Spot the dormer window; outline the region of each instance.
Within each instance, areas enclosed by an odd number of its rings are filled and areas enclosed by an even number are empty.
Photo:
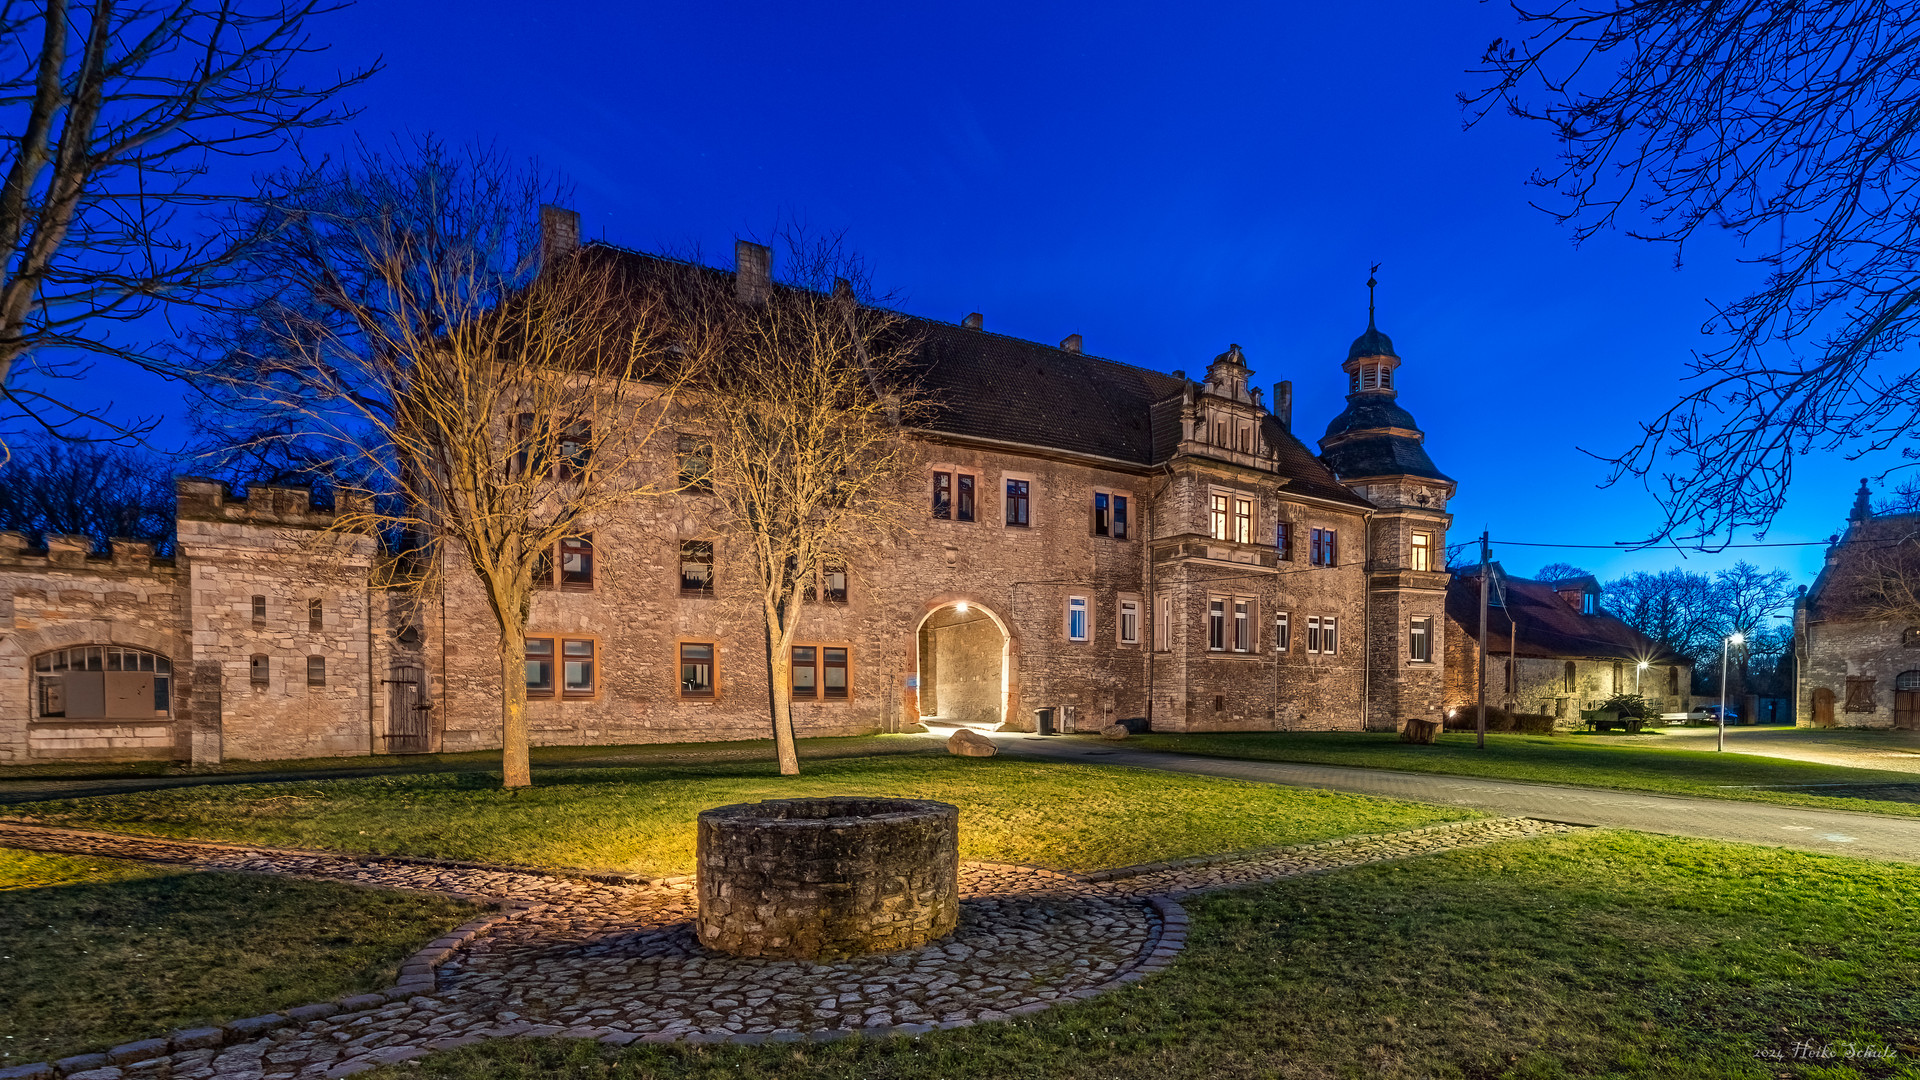
[[[1596,595],[1591,592],[1583,592],[1581,600],[1581,606],[1580,610],[1583,615],[1592,615],[1596,613],[1597,608]]]

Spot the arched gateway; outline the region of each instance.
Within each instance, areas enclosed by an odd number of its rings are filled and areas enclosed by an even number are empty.
[[[931,723],[993,728],[1006,727],[1017,706],[1017,652],[1013,636],[999,615],[973,599],[944,599],[928,606],[916,630],[916,659],[919,713],[922,719]]]

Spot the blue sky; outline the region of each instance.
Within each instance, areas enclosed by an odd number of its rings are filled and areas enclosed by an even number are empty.
[[[781,218],[845,232],[914,313],[953,320],[980,310],[991,330],[1051,342],[1079,332],[1089,352],[1156,369],[1198,371],[1230,342],[1241,343],[1260,383],[1294,380],[1296,429],[1311,444],[1344,403],[1340,361],[1365,322],[1367,266],[1380,262],[1380,323],[1403,355],[1400,401],[1423,423],[1433,459],[1459,482],[1454,540],[1490,528],[1496,539],[1598,543],[1641,537],[1658,516],[1638,486],[1598,489],[1606,469],[1580,450],[1617,451],[1676,394],[1711,299],[1736,296],[1754,276],[1731,246],[1703,246],[1676,272],[1669,251],[1613,234],[1574,249],[1564,229],[1530,206],[1529,174],[1554,160],[1547,132],[1498,116],[1467,132],[1455,97],[1487,41],[1512,30],[1504,4],[1385,0],[1366,5],[970,4],[966,5],[697,3],[443,4],[386,0],[353,8],[314,27],[342,65],[383,56],[388,69],[353,99],[365,110],[349,130],[322,134],[311,147],[405,130],[488,141],[571,176],[585,234],[635,248],[699,248],[727,258],[736,234],[764,234]],[[1821,540],[1839,528],[1859,477],[1882,469],[1828,457],[1805,462],[1770,541]],[[1495,553],[1519,573],[1559,557],[1610,576],[1676,564],[1677,554],[1504,548]],[[1741,555],[1808,580],[1821,561],[1818,547],[1689,556],[1684,566],[1711,570]],[[103,368],[88,393],[162,409],[171,391]]]

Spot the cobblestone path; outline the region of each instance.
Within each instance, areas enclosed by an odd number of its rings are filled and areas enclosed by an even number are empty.
[[[0,822],[0,846],[178,864],[200,869],[282,874],[452,895],[497,904],[500,911],[434,942],[407,963],[395,988],[145,1041],[58,1062],[0,1070],[0,1080],[135,1080],[256,1080],[339,1076],[492,1037],[561,1034],[624,1044],[634,1042],[755,1043],[921,1033],[1026,1015],[1135,982],[1168,965],[1184,942],[1187,919],[1175,896],[1565,830],[1569,827],[1525,819],[1490,819],[1390,834],[1080,875],[1003,864],[963,863],[961,925],[951,938],[921,949],[826,964],[734,957],[706,951],[692,937],[692,880],[571,877],[493,867],[173,841]]]

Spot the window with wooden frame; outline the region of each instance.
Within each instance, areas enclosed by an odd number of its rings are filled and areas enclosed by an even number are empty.
[[[590,698],[596,695],[596,660],[597,642],[589,638],[560,638],[560,660],[563,695],[568,698]]]
[[[849,650],[843,646],[804,645],[792,647],[792,695],[795,700],[809,701],[816,700],[826,701],[847,700],[850,692],[849,667]]]
[[[266,625],[267,615],[267,603],[264,595],[252,595],[250,603],[251,620],[254,628],[261,628]]]
[[[1409,568],[1415,571],[1430,571],[1432,563],[1431,558],[1431,533],[1416,531],[1411,534]]]
[[[1337,565],[1337,530],[1315,528],[1310,531],[1310,565],[1331,567]]]
[[[1433,621],[1431,617],[1413,617],[1409,624],[1409,661],[1415,663],[1430,663],[1432,658],[1432,627]]]
[[[687,540],[680,543],[679,593],[683,598],[711,598],[714,594],[715,581],[714,566],[714,546],[712,541],[698,540]]]
[[[949,520],[971,522],[976,520],[977,502],[977,479],[974,474],[943,467],[932,472],[932,517],[938,520]]]
[[[1233,598],[1232,650],[1237,653],[1248,653],[1253,651],[1253,604],[1251,600],[1240,598]]]
[[[1232,539],[1239,544],[1251,543],[1254,524],[1254,503],[1251,497],[1235,495],[1233,501]]]
[[[252,654],[249,659],[249,667],[250,685],[256,688],[264,688],[270,685],[270,660],[268,654]]]
[[[1230,538],[1230,511],[1229,496],[1223,493],[1210,493],[1208,501],[1209,524],[1209,537],[1214,540],[1225,541]]]
[[[1031,526],[1031,481],[1024,479],[1008,478],[1005,482],[1005,522],[1007,526],[1025,528]]]
[[[1285,611],[1275,614],[1274,641],[1273,647],[1276,652],[1285,653],[1290,651],[1291,645],[1291,633],[1290,614]]]
[[[848,571],[844,562],[832,559],[823,561],[822,574],[823,589],[822,596],[824,602],[832,604],[844,604],[848,602]]]
[[[591,591],[594,587],[594,558],[592,538],[590,534],[586,536],[562,539],[559,543],[559,580],[561,589],[572,591]]]
[[[1066,631],[1068,639],[1075,642],[1086,642],[1089,638],[1090,610],[1090,600],[1085,596],[1072,596],[1068,599],[1066,619]]]
[[[555,588],[555,565],[552,548],[544,548],[536,554],[531,573],[532,588],[539,590],[551,590]]]
[[[682,699],[713,699],[716,694],[717,678],[716,646],[712,643],[683,642],[678,645],[679,695]]]
[[[310,687],[324,687],[327,681],[326,676],[326,657],[316,655],[307,657],[306,666],[306,684]]]
[[[1155,597],[1152,627],[1154,651],[1167,652],[1172,650],[1174,611],[1173,596],[1163,592]]]
[[[950,520],[952,516],[952,473],[947,471],[935,471],[932,475],[932,517],[937,520]]]
[[[1276,548],[1279,561],[1288,562],[1293,561],[1294,553],[1294,528],[1291,522],[1282,521],[1276,524]]]
[[[702,493],[711,491],[711,444],[697,436],[682,433],[676,440],[677,481],[683,490]]]
[[[1208,649],[1212,652],[1224,652],[1227,644],[1227,601],[1223,598],[1211,598],[1208,604]]]
[[[1847,677],[1846,682],[1846,694],[1844,712],[1871,712],[1875,710],[1874,691],[1874,679],[1859,677]]]
[[[1120,599],[1117,604],[1117,640],[1120,645],[1139,645],[1140,603],[1138,599]]]
[[[528,698],[551,698],[555,693],[554,638],[530,636],[524,639],[524,670],[526,691]]]
[[[954,520],[971,523],[976,520],[976,492],[977,484],[975,476],[967,473],[955,473],[955,484]]]
[[[558,479],[569,480],[577,478],[585,472],[590,462],[592,447],[592,433],[590,423],[579,422],[570,425],[557,439],[556,454],[556,475]]]
[[[1093,510],[1092,531],[1095,536],[1124,540],[1129,537],[1129,497],[1125,494],[1104,490],[1094,490],[1093,495]]]
[[[308,620],[310,632],[322,632],[324,625],[324,608],[323,601],[318,598],[309,598],[308,603]]]

